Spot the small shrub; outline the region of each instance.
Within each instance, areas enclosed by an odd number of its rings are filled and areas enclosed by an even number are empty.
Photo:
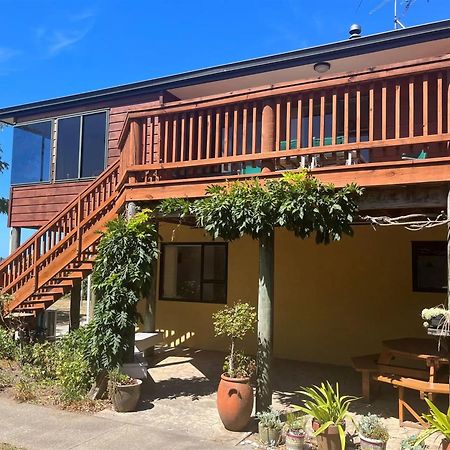
[[[257,417],[261,426],[267,428],[275,429],[277,430],[281,430],[283,426],[283,422],[281,421],[280,412],[277,411],[270,407],[269,411],[257,413]]]
[[[401,450],[423,450],[427,447],[425,447],[425,443],[416,443],[417,439],[418,439],[418,435],[411,435],[402,440],[400,446],[401,444]]]
[[[22,402],[28,402],[34,400],[36,397],[33,383],[27,378],[21,378],[14,387],[14,397],[17,401]]]
[[[4,389],[12,386],[14,380],[11,374],[8,373],[0,370],[0,391]]]
[[[379,440],[383,442],[387,442],[389,438],[388,428],[383,424],[382,420],[376,415],[370,413],[360,419],[358,428],[361,435],[365,437],[370,439]]]
[[[12,332],[6,328],[0,326],[0,359],[5,359],[10,360],[14,359],[16,352],[16,344],[14,340]]]

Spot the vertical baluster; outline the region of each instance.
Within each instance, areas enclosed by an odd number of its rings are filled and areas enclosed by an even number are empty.
[[[309,94],[309,106],[308,133],[308,146],[310,149],[313,145],[313,123],[314,103],[314,99],[313,94]]]
[[[239,127],[238,121],[239,109],[237,105],[234,106],[233,119],[233,156],[237,156],[238,150],[238,125]]]
[[[415,90],[414,77],[410,77],[409,80],[409,93],[408,97],[409,103],[409,138],[414,137],[415,122],[414,103],[414,92]]]
[[[199,159],[203,159],[203,111],[200,111],[198,115],[198,129],[197,133],[198,137],[197,142],[197,158]]]
[[[369,90],[369,140],[371,143],[374,139],[374,86],[375,85],[371,84]]]
[[[362,88],[358,85],[356,88],[356,142],[360,142],[361,140],[361,92]]]
[[[192,112],[191,112],[189,116],[189,133],[188,148],[189,156],[188,160],[191,161],[193,160],[193,154],[194,134],[194,116]]]
[[[387,85],[386,81],[383,81],[382,86],[382,136],[382,140],[386,140],[387,136]]]
[[[177,131],[178,124],[178,120],[177,116],[174,116],[173,121],[173,132],[172,141],[173,139],[172,146],[172,162],[176,162],[178,161],[177,156],[177,143],[178,145],[177,139],[178,129]]]
[[[227,107],[225,111],[224,124],[224,155],[222,156],[228,156],[229,144],[229,111]]]
[[[221,114],[220,109],[217,109],[215,115],[215,150],[214,152],[215,158],[219,158],[221,155]]]
[[[423,104],[423,136],[427,136],[428,134],[428,75],[424,73],[423,78],[423,98],[422,96]]]
[[[349,92],[348,88],[345,88],[344,95],[344,144],[347,144],[349,141]]]
[[[207,119],[206,140],[206,158],[209,159],[211,158],[211,154],[212,134],[212,114],[211,110],[207,110]]]
[[[440,71],[437,76],[437,134],[442,134],[443,130],[443,108],[442,110],[443,102],[443,88],[442,90],[443,82],[443,75]]]
[[[278,98],[276,101],[276,105],[275,126],[275,150],[278,151],[280,150],[281,130],[281,100]]]
[[[244,105],[242,112],[242,152],[241,152],[244,156],[247,152],[247,131],[248,113],[248,109],[247,105]]]
[[[160,163],[162,159],[166,156],[166,150],[165,148],[160,152],[159,157],[154,156],[154,117],[147,117],[147,128],[148,142],[149,156],[150,156],[149,160],[145,160],[143,164],[149,164]],[[166,133],[164,130],[164,144],[166,144]],[[160,135],[159,140],[162,147],[162,141]],[[166,123],[166,119],[164,123]],[[160,128],[162,128],[162,124],[161,126]]]
[[[447,133],[450,134],[450,70],[447,70],[446,74],[447,92]]]
[[[251,150],[252,154],[256,154],[256,150],[257,144],[256,146],[257,134],[257,104],[255,103],[253,104],[252,115],[252,148]]]
[[[291,138],[291,100],[289,97],[286,103],[286,149],[289,150],[291,149],[291,144],[290,146]]]
[[[319,136],[320,146],[324,146],[325,144],[324,137],[325,139],[325,93],[321,91],[320,100],[320,114],[319,121],[320,125],[319,130]]]
[[[400,133],[401,115],[400,117],[401,111],[401,87],[400,83],[396,80],[395,87],[395,138],[398,139],[400,138]]]
[[[186,122],[186,117],[184,113],[183,112],[181,119],[181,123],[180,150],[180,161],[184,161],[185,157],[185,142]]]
[[[297,131],[297,149],[300,149],[302,146],[302,96],[300,95],[297,101],[297,128],[296,133]]]
[[[169,162],[169,118],[167,117],[163,117],[165,118],[160,118],[160,129],[164,126],[164,153],[163,162],[165,163]],[[161,123],[162,119],[163,123]]]

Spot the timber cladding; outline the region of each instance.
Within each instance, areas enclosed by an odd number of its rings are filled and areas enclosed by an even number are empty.
[[[60,211],[82,191],[91,183],[91,180],[82,181],[48,184],[21,186],[16,186],[11,189],[11,193],[9,222],[9,226],[16,227],[39,227],[45,224]]]

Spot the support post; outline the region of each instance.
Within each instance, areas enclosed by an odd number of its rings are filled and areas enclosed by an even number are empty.
[[[269,100],[264,103],[262,111],[262,124],[261,147],[261,152],[270,152],[275,150],[275,114],[273,102]],[[273,161],[267,160],[263,160],[262,165],[262,172],[270,172],[275,169]]]
[[[80,313],[81,291],[81,280],[75,279],[73,282],[73,286],[70,293],[70,319],[69,330],[72,331],[78,329],[80,325]]]
[[[447,226],[447,309],[450,309],[450,222]],[[450,219],[450,188],[447,197],[447,219]],[[450,360],[450,337],[447,337],[446,340],[447,351],[449,362]],[[449,378],[448,382],[450,387],[450,370],[449,373]],[[449,407],[450,405],[450,391],[449,393]]]
[[[12,227],[10,231],[10,254],[12,254],[16,249],[20,247],[21,235],[21,228],[19,227]]]
[[[152,280],[150,288],[146,298],[144,299],[145,303],[145,311],[143,317],[143,332],[156,332],[156,307],[157,291],[156,293],[157,285],[156,287],[157,259],[152,264]],[[154,354],[154,347],[152,346],[145,350],[144,356],[150,356]]]
[[[257,384],[256,411],[259,412],[267,411],[272,402],[272,390],[271,369],[272,363],[273,341],[274,303],[274,232],[269,236],[259,239],[259,282],[258,305],[257,356]]]

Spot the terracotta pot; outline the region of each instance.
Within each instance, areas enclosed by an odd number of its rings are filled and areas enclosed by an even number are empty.
[[[279,444],[281,436],[281,430],[276,429],[263,426],[260,422],[258,425],[259,438],[262,444],[272,446],[276,446]]]
[[[450,441],[445,438],[444,438],[441,443],[442,450],[450,450]]]
[[[242,431],[246,426],[250,419],[253,407],[253,389],[250,385],[250,378],[231,378],[222,374],[217,393],[217,408],[223,424],[227,430],[234,431]]]
[[[334,425],[330,425],[325,431],[320,434],[316,436],[318,448],[318,450],[342,450],[338,428]],[[313,418],[312,427],[315,432],[320,428],[320,424]],[[343,424],[344,428],[345,430],[345,424]]]
[[[142,380],[136,379],[135,382],[137,383],[130,385],[116,385],[112,398],[113,406],[115,411],[120,412],[128,412],[135,411],[140,397],[141,390]]]
[[[361,450],[386,450],[387,443],[380,440],[372,439],[365,437],[360,434],[359,436],[360,440],[360,444]]]
[[[286,450],[302,450],[303,448],[305,435],[304,433],[300,434],[294,434],[288,431],[286,434],[285,442],[285,446]]]

